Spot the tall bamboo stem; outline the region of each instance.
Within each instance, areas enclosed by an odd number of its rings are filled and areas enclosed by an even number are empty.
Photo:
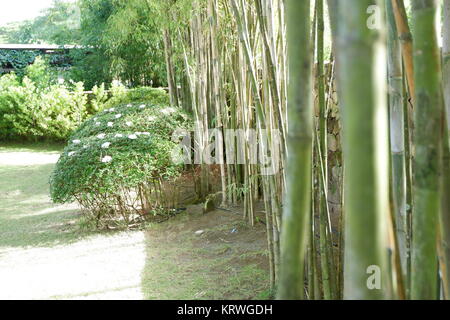
[[[412,276],[411,299],[435,299],[437,290],[437,254],[436,250],[437,222],[440,206],[440,181],[439,177],[442,165],[442,139],[441,135],[442,115],[441,80],[440,57],[435,26],[436,10],[436,0],[412,0],[414,31],[414,79],[416,88],[415,105],[415,141],[416,145],[414,191],[413,231],[412,270],[416,270]]]
[[[381,299],[389,297],[387,278],[385,243],[387,238],[385,221],[388,210],[388,141],[387,108],[385,96],[385,52],[383,48],[383,39],[377,31],[367,28],[367,19],[366,10],[374,2],[369,0],[340,0],[339,5],[339,30],[337,38],[337,54],[340,93],[343,112],[343,140],[344,160],[346,168],[344,175],[345,187],[344,199],[345,221],[345,232],[344,299]],[[373,287],[368,284],[371,269],[381,272],[381,288],[377,288],[377,283],[372,283]]]
[[[399,247],[399,252],[403,278],[406,279],[407,263],[407,259],[409,247],[407,235],[406,204],[406,183],[404,122],[402,60],[399,39],[398,41],[397,31],[394,14],[391,1],[387,1],[388,48],[388,66],[389,88],[389,101],[390,135],[391,159],[392,176],[393,205],[395,221],[397,242]]]
[[[313,133],[311,89],[310,25],[309,13],[310,9],[310,0],[286,0],[287,37],[288,41],[289,69],[290,77],[288,93],[288,117],[289,121],[288,132],[288,160],[287,169],[289,173],[287,179],[286,204],[284,211],[281,244],[281,265],[279,286],[277,296],[281,299],[302,299],[304,295],[304,280],[305,252],[308,239],[308,227],[311,204],[311,166]]]

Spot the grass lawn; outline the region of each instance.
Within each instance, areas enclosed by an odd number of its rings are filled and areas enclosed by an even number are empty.
[[[239,214],[217,210],[202,216],[200,208],[190,206],[187,211],[173,219],[160,224],[150,225],[143,231],[103,232],[86,232],[79,228],[80,210],[74,205],[56,205],[51,203],[48,193],[48,180],[62,146],[51,144],[0,144],[0,299],[211,299],[248,299],[268,297],[268,276],[265,237],[263,225],[252,230],[243,224]],[[199,229],[205,230],[201,236],[194,233]]]
[[[84,235],[70,227],[77,220],[75,206],[58,206],[50,203],[48,193],[48,181],[55,162],[61,149],[61,145],[47,144],[18,144],[14,145],[0,147],[0,241],[0,247],[23,247],[46,246],[60,244],[66,244],[77,240]]]

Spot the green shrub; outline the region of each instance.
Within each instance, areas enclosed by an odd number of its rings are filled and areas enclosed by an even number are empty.
[[[110,99],[105,99],[105,94],[104,85],[99,87],[94,86],[93,91],[95,98],[93,102],[97,111],[110,108],[116,105],[132,103],[149,103],[163,105],[170,105],[170,98],[167,92],[161,88],[143,87],[133,88],[128,90],[122,85],[114,81],[110,89],[111,95]],[[97,103],[101,100],[104,103]]]
[[[11,67],[15,69],[18,74],[23,75],[24,71],[27,66],[35,61],[36,57],[39,57],[42,53],[38,50],[0,50],[0,67],[3,68]]]
[[[71,90],[62,85],[39,82],[32,81],[27,75],[21,80],[14,74],[9,74],[0,77],[0,139],[15,139],[19,138],[26,139],[46,138],[56,140],[61,140],[66,139],[75,128],[79,125],[86,115],[86,107],[87,99],[83,92],[84,90],[82,83],[76,83]]]
[[[84,86],[82,82],[75,83],[69,80],[64,83],[58,83],[56,75],[44,60],[38,57],[33,64],[25,68],[25,74],[22,78],[12,73],[0,77],[0,140],[17,139],[37,139],[66,140],[72,133],[88,116],[118,104],[135,103],[149,103],[163,105],[169,105],[169,95],[162,89],[143,87],[128,90],[117,81],[113,81],[108,94],[104,84],[94,87],[91,99],[84,91]]]
[[[171,154],[176,144],[169,139],[176,128],[188,128],[190,123],[187,115],[179,109],[157,105],[139,104],[129,104],[115,107],[99,113],[86,121],[75,131],[57,163],[50,180],[50,190],[53,201],[58,203],[79,202],[88,221],[95,221],[97,228],[120,224],[128,225],[149,215],[153,215],[167,208],[161,189],[164,182],[178,175],[182,167],[172,161]]]

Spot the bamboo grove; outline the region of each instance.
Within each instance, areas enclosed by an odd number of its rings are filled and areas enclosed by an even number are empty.
[[[151,2],[158,6],[163,33],[168,82],[172,104],[183,106],[193,113],[198,131],[194,143],[202,149],[230,129],[243,130],[244,138],[223,139],[234,150],[241,147],[247,161],[243,163],[226,161],[233,157],[222,143],[216,146],[215,152],[221,187],[218,193],[223,207],[244,202],[245,218],[251,226],[260,222],[258,212],[263,212],[266,226],[271,285],[276,298],[284,299],[450,299],[450,155],[448,131],[450,123],[450,0],[170,0]],[[211,166],[200,158],[198,191],[206,200],[210,193]],[[260,154],[276,154],[282,155],[264,166],[252,160]],[[261,139],[256,149],[251,142],[252,128]],[[214,133],[207,128],[218,128]]]

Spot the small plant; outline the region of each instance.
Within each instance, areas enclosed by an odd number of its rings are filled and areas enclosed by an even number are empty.
[[[63,203],[77,201],[81,206],[87,219],[94,222],[97,228],[109,227],[132,226],[150,216],[170,211],[170,201],[166,201],[164,186],[166,182],[177,177],[183,167],[173,162],[170,155],[176,144],[170,140],[171,134],[177,127],[186,128],[190,125],[188,116],[179,109],[150,104],[127,104],[105,110],[84,122],[71,137],[59,160],[51,177],[50,186],[51,196],[54,202]]]

